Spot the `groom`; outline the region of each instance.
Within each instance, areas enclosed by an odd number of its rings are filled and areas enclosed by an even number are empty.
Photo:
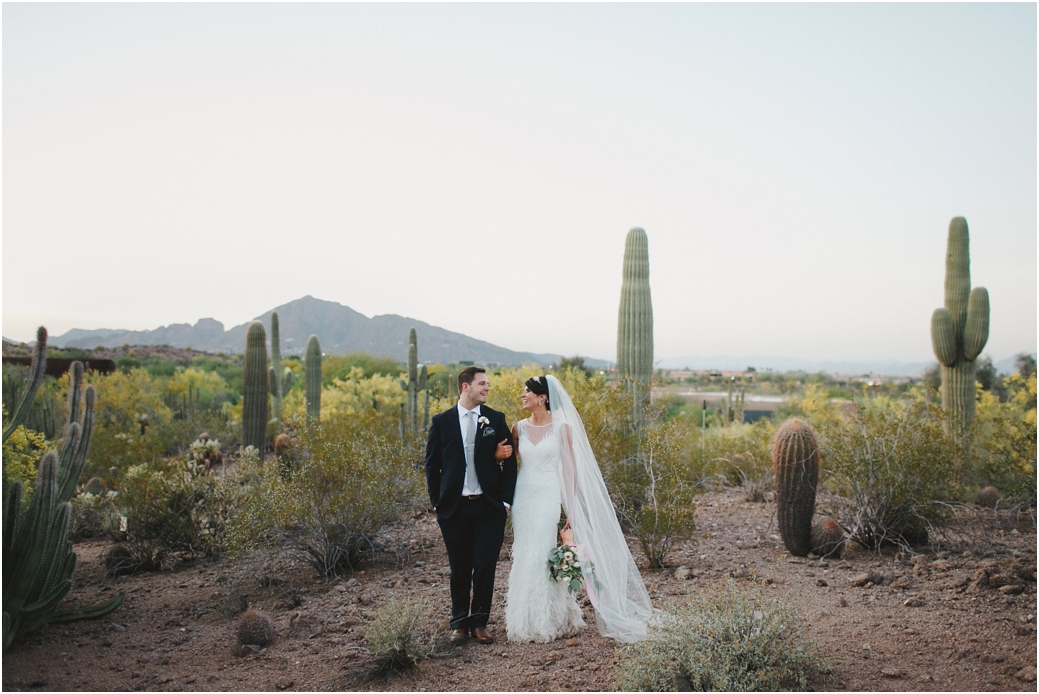
[[[491,644],[493,640],[486,630],[492,601],[495,569],[503,541],[507,512],[511,505],[516,484],[517,464],[504,414],[485,406],[490,386],[484,368],[469,366],[458,375],[459,400],[456,406],[433,417],[426,446],[426,475],[428,491],[447,550],[451,572],[450,587],[452,606],[451,641],[463,641],[472,636],[480,644]]]

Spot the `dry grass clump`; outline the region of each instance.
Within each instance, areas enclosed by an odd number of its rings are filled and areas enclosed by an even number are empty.
[[[392,598],[379,609],[375,616],[364,628],[363,638],[376,663],[368,678],[373,678],[383,674],[387,676],[404,672],[412,668],[418,661],[428,658],[433,654],[437,637],[436,629],[423,629],[423,625],[432,622],[432,604],[427,600],[416,600],[398,601]]]
[[[783,599],[769,599],[762,588],[741,591],[732,580],[727,585],[664,613],[651,628],[649,640],[621,646],[615,667],[616,687],[623,691],[774,691],[782,689],[805,690],[828,670],[807,637],[807,628],[799,607]]]

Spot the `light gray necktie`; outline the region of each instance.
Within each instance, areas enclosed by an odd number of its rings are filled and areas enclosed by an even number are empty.
[[[479,486],[478,478],[476,474],[474,458],[476,434],[476,415],[475,411],[470,411],[467,415],[468,422],[465,440],[466,474],[466,487],[471,493],[475,493]]]

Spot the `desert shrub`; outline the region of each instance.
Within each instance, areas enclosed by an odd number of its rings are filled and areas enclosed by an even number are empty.
[[[961,471],[966,458],[964,447],[943,435],[941,408],[920,400],[906,397],[894,401],[881,397],[865,401],[853,417],[818,416],[813,422],[820,437],[823,468],[822,483],[827,510],[849,533],[850,538],[866,548],[875,549],[885,544],[911,546],[927,543],[931,529],[944,523],[951,515],[946,502],[959,497]]]
[[[1026,380],[1018,372],[1003,380],[1007,399],[1002,403],[993,393],[983,392],[979,394],[973,433],[973,477],[971,481],[975,486],[994,485],[999,489],[1004,499],[1003,505],[1022,504],[1035,507],[1036,501],[1036,376],[1033,372]]]
[[[113,490],[95,494],[86,491],[81,487],[69,503],[70,508],[69,539],[75,541],[90,538],[115,537],[118,533],[120,524],[116,500],[117,493]]]
[[[2,445],[2,455],[3,484],[5,491],[9,483],[22,482],[23,499],[27,501],[30,497],[37,478],[37,467],[47,447],[44,435],[20,425]],[[5,408],[3,422],[5,429],[7,424],[7,413]]]
[[[702,455],[704,459],[699,468],[706,484],[713,479],[729,485],[744,487],[748,501],[764,501],[773,489],[773,474],[771,464],[771,440],[776,429],[770,420],[764,419],[752,424],[741,424],[724,427],[713,427],[699,433],[690,439],[694,446],[692,455]],[[695,450],[698,443],[703,452]]]
[[[228,522],[235,515],[240,502],[241,493],[234,473],[216,474],[191,459],[160,459],[154,463],[131,466],[121,482],[116,504],[125,520],[125,545],[131,552],[137,565],[144,570],[158,569],[173,554],[192,556],[213,556],[222,552],[226,543]]]
[[[429,657],[433,654],[437,637],[436,629],[427,627],[432,622],[433,606],[427,599],[400,601],[392,596],[376,613],[372,620],[364,627],[363,638],[369,651],[375,660],[375,667],[370,676],[401,673],[411,668],[419,661]]]
[[[635,534],[651,568],[662,568],[666,557],[675,543],[695,539],[695,526],[696,496],[702,491],[689,473],[688,459],[682,455],[681,424],[672,422],[647,428],[640,433],[637,443],[637,451],[614,477],[618,490],[614,501],[626,523]]]
[[[299,462],[288,468],[279,460],[264,462],[255,457],[241,468],[250,483],[244,504],[232,527],[232,544],[237,552],[252,548],[282,550],[310,564],[323,576],[335,576],[359,563],[365,550],[373,549],[373,539],[385,525],[401,518],[406,510],[421,503],[423,477],[412,467],[413,452],[404,446],[394,431],[396,424],[392,417],[371,410],[350,416],[333,414],[314,426],[294,424],[296,442],[292,450]]]
[[[615,667],[616,687],[623,691],[775,691],[781,689],[804,690],[827,671],[822,658],[808,639],[806,622],[798,605],[782,598],[770,599],[762,587],[742,591],[731,581],[680,607],[671,607],[651,627],[648,640],[620,646]]]

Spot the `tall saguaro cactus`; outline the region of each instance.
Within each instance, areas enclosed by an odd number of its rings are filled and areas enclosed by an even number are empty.
[[[408,368],[408,381],[400,380],[401,387],[407,394],[405,419],[407,423],[408,432],[413,436],[417,435],[418,429],[418,392],[425,389],[428,377],[427,367],[423,365],[420,371],[418,367],[416,330],[412,328],[409,335]]]
[[[626,238],[618,322],[617,355],[617,369],[621,378],[626,381],[634,398],[633,426],[639,426],[644,408],[648,404],[653,366],[653,318],[649,276],[648,238],[643,228],[635,227],[630,230]]]
[[[247,330],[245,358],[243,378],[242,441],[243,446],[254,446],[262,455],[265,447],[268,416],[269,376],[268,371],[265,327],[261,321],[252,321]]]
[[[308,340],[305,358],[305,395],[307,420],[317,423],[320,419],[320,409],[322,378],[322,355],[320,343],[316,335],[311,335]]]
[[[271,313],[271,372],[269,376],[269,384],[271,403],[271,416],[280,420],[281,416],[281,407],[283,394],[282,387],[282,369],[281,362],[279,318],[276,312]]]
[[[959,435],[973,419],[975,402],[976,360],[987,342],[989,331],[989,299],[987,290],[981,286],[971,289],[968,226],[965,218],[957,217],[950,221],[947,247],[944,307],[936,309],[932,314],[931,331],[933,350],[941,365],[941,386],[942,406],[946,413],[945,429],[948,434]]]

